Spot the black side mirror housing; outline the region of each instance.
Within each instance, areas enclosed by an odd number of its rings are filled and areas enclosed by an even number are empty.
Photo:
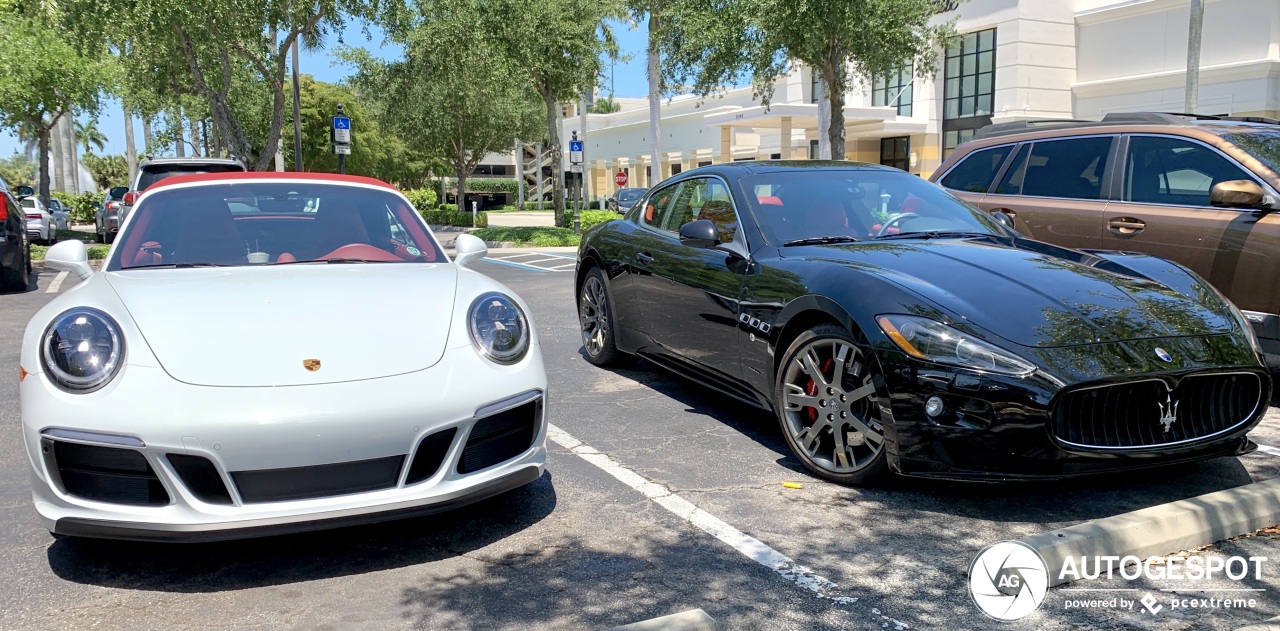
[[[13,192],[15,197],[20,200],[30,197],[34,195],[34,191],[32,187],[23,185],[15,188]]]
[[[681,226],[679,233],[680,243],[688,247],[701,248],[710,248],[720,244],[718,229],[711,220],[702,219],[689,222]]]

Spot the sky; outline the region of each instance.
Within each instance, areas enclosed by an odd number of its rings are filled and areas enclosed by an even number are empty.
[[[371,26],[369,38],[363,33],[361,24],[352,23],[342,32],[331,35],[322,50],[312,51],[302,50],[300,54],[300,72],[313,75],[318,81],[341,82],[355,72],[352,67],[334,62],[332,52],[340,43],[365,48],[384,59],[397,59],[402,51],[397,45],[383,46],[383,32]],[[629,62],[615,64],[612,69],[613,85],[618,97],[644,97],[648,93],[644,51],[647,37],[647,24],[641,23],[635,31],[623,22],[612,24],[622,55],[632,56]],[[123,155],[125,150],[123,114],[118,99],[108,99],[103,101],[98,120],[98,128],[108,138],[103,153]],[[21,147],[13,134],[6,131],[0,131],[0,157],[6,157],[20,151]],[[135,119],[135,133],[138,150],[142,150],[142,121]],[[601,88],[601,95],[609,95],[609,65],[606,59],[605,83]]]

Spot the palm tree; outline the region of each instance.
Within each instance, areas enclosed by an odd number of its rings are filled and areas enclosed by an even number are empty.
[[[75,132],[78,143],[83,146],[86,153],[92,153],[92,147],[96,147],[99,151],[103,150],[108,139],[97,127],[98,119],[94,117],[85,122],[76,121],[75,126]]]

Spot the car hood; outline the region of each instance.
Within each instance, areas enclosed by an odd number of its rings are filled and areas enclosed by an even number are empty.
[[[107,281],[120,298],[159,363],[175,380],[202,386],[292,386],[379,378],[425,369],[440,361],[448,341],[457,284],[457,269],[449,264],[307,264],[259,267],[137,270],[107,273]],[[303,363],[318,359],[320,368],[311,372]]]
[[[1229,333],[1236,328],[1226,304],[1201,283],[1194,283],[1192,295],[1186,295],[1152,280],[1115,273],[997,239],[946,239],[923,241],[892,241],[821,247],[823,257],[872,271],[923,297],[953,315],[932,314],[962,323],[968,322],[1022,346],[1054,347],[1161,337],[1196,336]],[[1093,258],[1078,252],[1085,261]]]

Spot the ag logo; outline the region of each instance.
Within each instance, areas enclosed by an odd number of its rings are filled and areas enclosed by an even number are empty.
[[[1016,541],[1005,541],[988,546],[979,553],[969,568],[969,591],[976,605],[986,614],[996,619],[1008,621],[1022,618],[1037,609],[1045,597],[1048,585],[1048,574],[1045,563],[1037,551],[1026,544]]]

